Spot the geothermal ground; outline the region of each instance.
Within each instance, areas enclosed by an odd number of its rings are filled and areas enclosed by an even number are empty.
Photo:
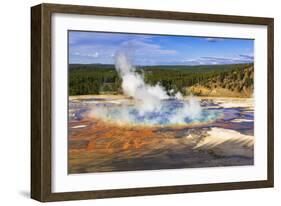
[[[121,171],[167,169],[231,166],[253,165],[254,161],[253,155],[254,145],[254,122],[253,99],[247,98],[202,98],[198,99],[203,110],[209,114],[216,112],[215,118],[200,119],[197,121],[184,124],[153,124],[149,125],[138,122],[123,122],[103,118],[99,115],[96,115],[93,109],[97,105],[103,105],[113,108],[134,105],[136,101],[127,97],[119,95],[89,95],[85,96],[74,96],[69,98],[69,135],[68,143],[69,150],[68,161],[69,174],[79,173],[100,172]]]

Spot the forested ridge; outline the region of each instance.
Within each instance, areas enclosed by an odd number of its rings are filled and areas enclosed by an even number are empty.
[[[206,90],[212,90],[222,88],[225,90],[240,92],[247,91],[249,94],[253,89],[253,75],[254,71],[253,64],[235,64],[231,65],[211,65],[189,66],[179,66],[175,65],[171,66],[145,66],[137,67],[136,71],[144,76],[145,82],[151,85],[159,84],[164,87],[167,93],[175,92],[179,91],[185,95],[191,92],[197,95],[207,95]],[[94,64],[69,64],[69,95],[101,94],[122,94],[121,83],[122,85],[122,80],[116,71],[114,65]]]

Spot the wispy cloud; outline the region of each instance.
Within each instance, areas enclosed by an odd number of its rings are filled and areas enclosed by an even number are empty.
[[[135,40],[126,41],[122,43],[122,45],[121,49],[124,48],[129,48],[133,50],[135,50],[136,54],[143,54],[148,55],[146,54],[155,55],[169,55],[176,54],[177,52],[177,51],[169,49],[165,49],[160,46],[160,45],[152,43],[149,43],[142,40],[137,39],[133,39]]]
[[[205,40],[209,42],[214,42],[212,43],[222,41],[225,39],[219,38],[213,38],[209,37],[211,38],[205,38]]]
[[[249,56],[245,55],[240,55],[237,57],[200,57],[201,58],[183,60],[184,63],[190,65],[211,65],[228,64],[235,64],[248,63],[252,63],[254,59]]]
[[[251,55],[240,54],[239,56],[243,59],[248,60],[249,60],[253,61],[254,59],[255,58]]]
[[[86,53],[74,52],[73,55],[85,57],[91,57],[95,58],[99,57],[99,53],[97,52],[90,53]]]

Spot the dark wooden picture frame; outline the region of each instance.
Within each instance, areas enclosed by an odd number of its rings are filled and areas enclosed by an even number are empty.
[[[274,22],[273,18],[249,17],[220,15],[163,11],[141,10],[131,9],[111,8],[84,6],[68,5],[46,4],[41,4],[31,8],[31,197],[42,202],[99,198],[120,197],[128,196],[151,195],[178,193],[213,191],[258,188],[273,187],[274,181],[274,109],[273,54]],[[208,184],[153,187],[145,188],[123,189],[88,191],[75,192],[53,193],[51,189],[52,170],[51,169],[51,123],[52,119],[51,110],[51,100],[52,96],[51,91],[51,16],[55,13],[61,13],[85,15],[115,16],[122,17],[148,18],[190,21],[210,22],[233,23],[259,25],[263,25],[267,26],[267,38],[268,56],[267,63],[268,85],[268,123],[267,140],[268,144],[267,151],[267,180]]]

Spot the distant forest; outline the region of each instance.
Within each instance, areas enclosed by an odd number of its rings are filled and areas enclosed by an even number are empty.
[[[234,73],[239,79],[243,79],[245,74],[244,69],[249,67],[253,67],[253,64],[233,64],[231,65],[214,65],[192,66],[176,66],[178,65],[170,66],[147,66],[137,67],[136,71],[144,76],[145,82],[151,85],[159,84],[164,87],[168,94],[171,91],[178,92],[179,90],[182,94],[187,95],[187,88],[197,84],[206,85],[211,80],[215,78],[223,82],[225,78]],[[122,94],[121,83],[122,85],[122,80],[116,71],[114,65],[92,64],[69,64],[69,95],[103,94]],[[247,84],[253,84],[252,78]]]

